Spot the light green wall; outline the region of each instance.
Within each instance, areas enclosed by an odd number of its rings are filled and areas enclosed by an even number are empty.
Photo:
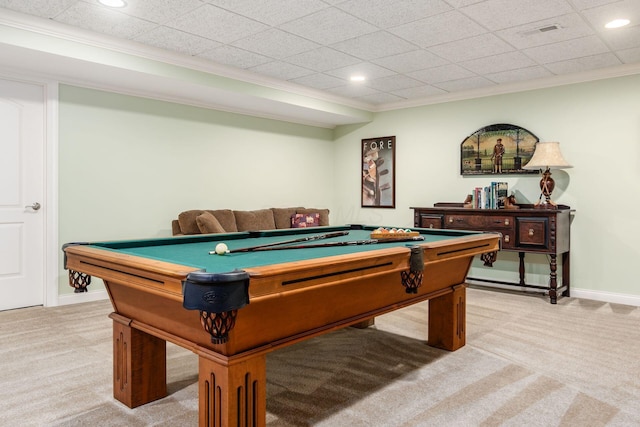
[[[497,177],[463,177],[459,175],[460,142],[475,130],[492,123],[509,123],[525,127],[543,140],[560,141],[564,156],[575,168],[552,172],[557,184],[552,198],[577,210],[572,225],[572,288],[588,292],[609,293],[640,297],[634,266],[639,260],[638,184],[640,172],[640,75],[636,75],[540,90],[378,113],[370,124],[345,126],[330,130],[286,123],[67,86],[60,87],[60,242],[160,236],[170,235],[170,222],[180,211],[196,208],[254,209],[273,206],[309,205],[330,207],[332,224],[359,223],[413,226],[412,206],[430,206],[437,201],[462,201],[473,187],[485,185]],[[396,209],[360,208],[360,139],[396,135]],[[493,269],[485,268],[476,260],[471,272],[475,276],[512,280],[517,276],[517,254],[502,253]],[[534,202],[539,195],[538,176],[504,176],[520,202]],[[548,280],[547,257],[527,255],[527,282],[544,284]],[[60,279],[61,292],[71,292],[62,271]]]
[[[564,156],[575,168],[552,172],[557,185],[552,198],[577,210],[572,224],[571,261],[572,288],[585,290],[640,296],[640,289],[635,268],[640,259],[640,218],[637,214],[640,204],[639,191],[640,165],[640,75],[631,76],[513,94],[488,97],[381,113],[377,114],[372,123],[361,126],[340,127],[336,132],[336,182],[341,183],[336,192],[334,219],[340,222],[358,222],[409,226],[413,224],[411,206],[430,206],[439,201],[462,201],[473,187],[485,185],[497,177],[462,177],[459,172],[460,144],[467,136],[483,126],[495,123],[511,123],[528,129],[542,140],[559,141]],[[397,155],[396,186],[396,209],[360,208],[360,178],[359,163],[361,139],[395,134]],[[472,275],[480,277],[517,278],[517,254],[501,252],[498,264],[492,269],[483,268],[475,260]],[[504,177],[520,202],[537,200],[539,193],[538,176],[512,176]],[[546,256],[527,256],[528,282],[547,284],[548,270]]]
[[[69,86],[61,85],[59,93],[59,239],[61,244],[73,241],[91,241],[164,236],[171,235],[171,221],[182,211],[192,209],[256,209],[272,207],[304,206],[333,208],[333,134],[332,130],[269,120]],[[66,271],[60,269],[59,286],[61,293],[73,292],[67,283]],[[98,283],[90,289],[100,288]]]

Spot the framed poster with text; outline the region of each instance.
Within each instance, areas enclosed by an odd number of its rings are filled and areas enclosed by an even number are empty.
[[[371,138],[362,140],[362,186],[361,207],[395,208],[395,136],[389,136],[387,137]]]

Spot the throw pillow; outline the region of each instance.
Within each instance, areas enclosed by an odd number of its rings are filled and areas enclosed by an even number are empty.
[[[224,233],[225,231],[216,217],[212,214],[208,212],[204,212],[196,218],[196,222],[200,231],[202,234],[219,233]]]
[[[320,215],[320,220],[319,225],[322,226],[329,226],[329,209],[323,209],[308,208],[304,209],[298,209],[296,213],[300,214],[319,213]]]
[[[296,214],[292,215],[291,220],[291,228],[299,228],[314,227],[319,225],[320,217],[320,213],[314,212],[316,213],[300,214]]]

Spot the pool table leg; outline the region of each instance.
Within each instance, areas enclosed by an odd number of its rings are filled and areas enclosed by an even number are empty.
[[[199,353],[199,427],[227,427],[232,426],[255,427],[262,427],[266,425],[266,353],[257,353],[249,355],[233,356],[229,358],[202,349]]]
[[[428,318],[428,345],[450,351],[454,351],[465,345],[466,341],[466,284],[461,284],[453,287],[453,291],[442,296],[429,300]]]
[[[167,396],[166,377],[166,341],[131,327],[131,320],[113,312],[110,316],[113,320],[113,392],[115,398],[130,408],[136,407]]]

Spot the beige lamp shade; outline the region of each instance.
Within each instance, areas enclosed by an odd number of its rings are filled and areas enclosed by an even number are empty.
[[[522,168],[528,170],[543,169],[541,170],[552,169],[561,169],[573,167],[563,158],[559,145],[559,142],[538,142],[536,145],[534,154],[527,164]]]

